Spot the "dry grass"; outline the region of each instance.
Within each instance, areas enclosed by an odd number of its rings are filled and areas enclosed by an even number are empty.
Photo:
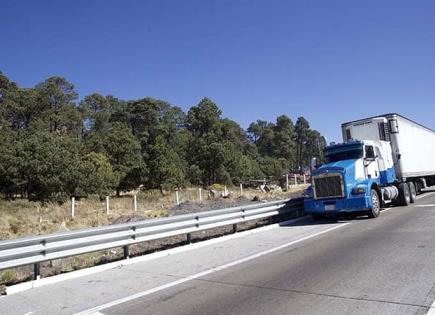
[[[137,197],[138,211],[134,212],[132,196],[124,196],[119,198],[111,197],[109,204],[109,214],[106,213],[105,201],[101,201],[96,197],[87,198],[87,199],[76,200],[75,211],[75,217],[71,218],[71,201],[67,202],[61,205],[54,203],[43,204],[39,202],[33,202],[26,200],[19,199],[11,201],[0,200],[0,239],[10,239],[30,235],[45,234],[59,231],[101,226],[111,224],[123,216],[155,217],[168,215],[165,211],[176,202],[169,196],[163,196],[158,192],[150,192],[148,193],[140,193]]]
[[[165,217],[171,215],[170,209],[176,205],[175,192],[162,193],[154,191],[138,192],[137,197],[137,212],[134,211],[133,200],[133,195],[126,195],[118,198],[114,197],[110,198],[109,214],[107,214],[105,202],[96,197],[76,200],[75,217],[71,218],[71,201],[67,202],[61,205],[54,203],[43,204],[21,199],[10,201],[0,200],[0,239],[9,239],[31,235],[47,234],[59,231],[102,226],[121,222],[128,217],[150,218]],[[285,192],[274,192],[264,193],[255,189],[245,189],[242,195],[250,200],[256,196],[261,199],[270,200],[285,198],[291,193],[302,189],[298,188]],[[179,190],[179,202],[199,203],[199,190],[195,188]],[[230,198],[223,203],[223,207],[240,196],[239,188],[229,188]],[[206,204],[208,200],[208,191],[202,189],[202,203]]]

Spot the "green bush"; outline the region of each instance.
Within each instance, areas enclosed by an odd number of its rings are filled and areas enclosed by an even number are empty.
[[[1,273],[0,280],[0,284],[4,285],[9,284],[15,281],[16,279],[16,273],[14,270],[10,269],[9,270],[5,270],[5,271]]]

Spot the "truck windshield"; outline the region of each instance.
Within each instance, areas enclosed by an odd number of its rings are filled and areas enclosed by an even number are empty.
[[[328,163],[335,162],[343,160],[356,159],[362,158],[363,156],[363,148],[362,144],[358,143],[358,144],[347,145],[330,147],[326,148],[324,152],[326,161]]]

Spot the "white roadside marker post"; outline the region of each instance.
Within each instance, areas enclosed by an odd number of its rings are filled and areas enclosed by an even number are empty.
[[[109,196],[106,196],[106,214],[108,215],[110,211],[109,198]]]
[[[71,200],[71,217],[74,218],[75,216],[75,197],[72,197]]]

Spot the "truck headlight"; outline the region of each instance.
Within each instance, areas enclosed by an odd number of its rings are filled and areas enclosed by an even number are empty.
[[[354,187],[351,192],[353,196],[354,195],[365,194],[366,190],[365,186],[356,186],[358,187]]]

